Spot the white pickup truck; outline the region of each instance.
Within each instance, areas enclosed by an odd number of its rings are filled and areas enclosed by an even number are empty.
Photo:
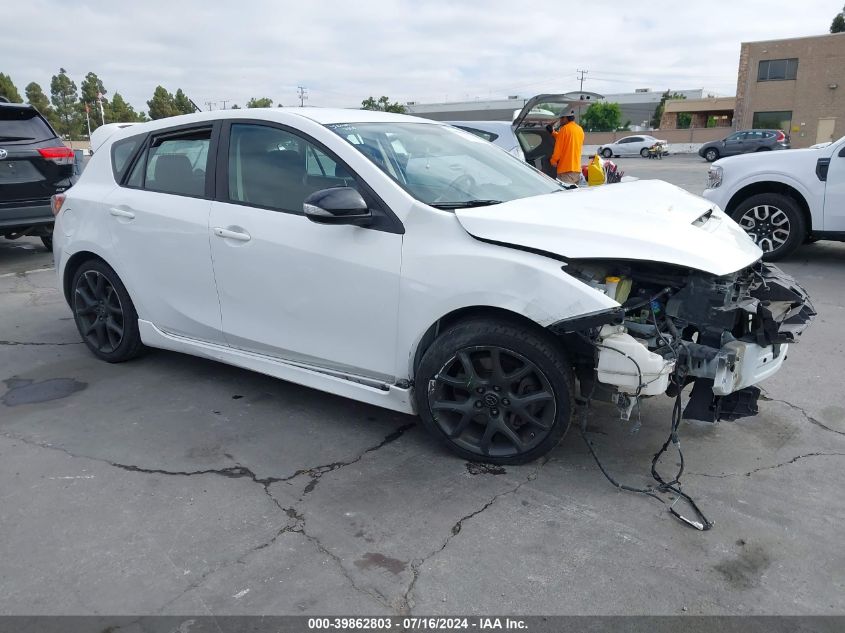
[[[704,197],[714,202],[741,225],[763,251],[765,260],[777,260],[787,255],[807,241],[824,240],[845,241],[845,136],[823,148],[757,153],[725,158],[714,162],[708,173],[708,188],[703,192]]]

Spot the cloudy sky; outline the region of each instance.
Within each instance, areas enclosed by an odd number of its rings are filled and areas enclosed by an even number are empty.
[[[4,3],[1,72],[9,73],[21,92],[26,84],[35,80],[48,92],[51,76],[64,66],[77,84],[89,70],[98,73],[110,95],[117,91],[141,111],[159,83],[172,92],[181,87],[203,110],[207,101],[243,105],[251,96],[267,96],[284,105],[298,104],[297,85],[308,88],[308,105],[357,107],[368,95],[387,95],[396,101],[438,102],[577,89],[576,68],[589,70],[584,88],[608,95],[648,86],[654,90],[704,88],[728,95],[734,94],[740,42],[826,33],[843,0],[752,0],[580,2],[533,0],[371,0],[364,2],[325,0],[241,0],[234,2],[179,0],[101,1],[31,0]]]

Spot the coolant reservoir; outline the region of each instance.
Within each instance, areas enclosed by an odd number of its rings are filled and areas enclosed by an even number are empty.
[[[620,391],[631,394],[635,393],[642,380],[641,395],[658,395],[666,391],[675,362],[666,360],[660,355],[650,352],[645,345],[629,335],[624,327],[606,325],[600,330],[597,376],[599,382],[616,386]]]

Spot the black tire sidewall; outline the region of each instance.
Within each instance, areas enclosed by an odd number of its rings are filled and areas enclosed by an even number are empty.
[[[418,412],[426,428],[452,451],[467,460],[499,464],[520,464],[535,460],[554,448],[561,440],[570,426],[574,404],[573,397],[574,391],[572,373],[565,355],[553,337],[519,323],[510,323],[506,320],[482,319],[472,319],[458,324],[443,332],[424,353],[415,377],[415,395]],[[434,420],[428,401],[428,386],[430,381],[457,350],[476,346],[496,346],[519,354],[535,364],[548,380],[555,396],[556,414],[552,430],[538,445],[524,453],[506,457],[486,456],[469,451],[453,443]]]
[[[648,158],[649,156],[649,152],[647,148],[644,148],[640,150],[640,156],[644,158]]]
[[[710,149],[705,150],[704,155],[705,160],[709,162],[715,162],[719,157],[719,152],[712,148],[708,148]],[[712,155],[712,158],[709,157]]]
[[[52,235],[44,235],[40,238],[44,246],[48,251],[53,252],[53,239]]]
[[[601,153],[604,158],[608,159],[612,158],[613,154],[612,152],[613,151],[608,148],[604,148]]]
[[[768,205],[776,207],[786,214],[790,222],[790,236],[782,246],[775,250],[764,254],[763,259],[767,261],[776,261],[788,255],[801,245],[806,237],[806,228],[803,214],[800,209],[798,203],[790,197],[781,194],[771,193],[753,195],[738,205],[731,215],[738,224],[744,214],[753,207],[761,205]]]
[[[117,274],[110,266],[99,260],[87,260],[75,270],[72,280],[71,291],[71,307],[77,329],[89,350],[98,358],[111,363],[124,362],[137,356],[142,349],[136,309],[124,285]],[[94,271],[104,275],[117,293],[123,310],[124,332],[123,338],[119,346],[113,352],[105,353],[92,346],[85,336],[76,313],[75,302],[75,290],[81,276],[88,271]]]

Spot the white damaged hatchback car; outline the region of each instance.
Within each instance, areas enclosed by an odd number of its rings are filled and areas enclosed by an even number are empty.
[[[54,199],[54,249],[59,281],[84,341],[96,356],[111,363],[132,359],[147,345],[202,356],[394,410],[418,414],[433,433],[464,458],[513,464],[535,459],[555,446],[568,428],[578,393],[614,402],[626,413],[640,397],[675,393],[694,382],[686,416],[709,420],[755,413],[758,391],[753,385],[781,368],[789,345],[815,315],[803,289],[777,269],[761,262],[761,250],[717,206],[663,182],[644,181],[571,191],[483,139],[441,123],[387,113],[285,107],[277,110],[219,111],[169,118],[114,131],[97,149],[77,185]]]

